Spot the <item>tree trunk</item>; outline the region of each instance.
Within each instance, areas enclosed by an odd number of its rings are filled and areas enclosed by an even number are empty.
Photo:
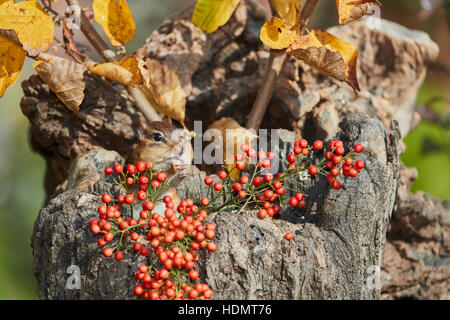
[[[379,30],[370,28],[370,24],[364,19],[330,31],[360,48],[358,75],[362,90],[358,96],[346,85],[324,76],[292,58],[286,63],[261,128],[282,128],[277,131],[282,162],[296,138],[321,139],[341,138],[348,147],[357,142],[366,146],[362,158],[368,164],[357,179],[345,181],[343,190],[330,190],[323,179],[308,181],[306,192],[309,196],[305,210],[283,210],[282,219],[271,221],[261,220],[251,211],[240,213],[220,212],[207,217],[217,224],[217,252],[202,254],[199,264],[201,279],[209,284],[215,293],[214,299],[374,299],[383,298],[448,298],[450,272],[448,228],[450,224],[448,207],[422,194],[409,194],[410,179],[399,161],[402,145],[399,139],[415,127],[420,117],[413,111],[417,92],[425,77],[427,63],[437,58],[438,48],[425,33],[410,30],[383,20]],[[30,120],[31,146],[48,160],[45,182],[48,199],[36,222],[32,241],[39,296],[44,299],[133,298],[134,273],[144,258],[130,253],[119,263],[102,257],[94,237],[89,231],[89,220],[94,218],[103,192],[115,192],[111,182],[104,178],[103,168],[127,158],[137,137],[136,124],[142,115],[132,103],[121,85],[109,83],[87,72],[85,98],[76,119],[36,75],[23,83],[25,95],[21,103],[22,111]],[[264,11],[252,1],[244,1],[239,6],[230,22],[215,33],[207,35],[193,25],[190,19],[192,8],[170,18],[150,36],[145,45],[151,58],[160,60],[176,71],[188,96],[186,125],[192,130],[194,120],[202,120],[203,130],[216,119],[228,115],[244,125],[264,73],[269,53],[259,40],[259,30],[266,18]],[[79,266],[81,275],[81,288],[72,290],[66,287],[70,265]],[[204,172],[194,168],[188,184],[199,189]],[[289,243],[282,238],[289,231],[295,234]],[[381,266],[383,289],[376,277]],[[187,193],[182,184],[178,191],[182,195]]]

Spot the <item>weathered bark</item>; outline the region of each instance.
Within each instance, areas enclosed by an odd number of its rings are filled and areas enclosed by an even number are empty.
[[[344,190],[330,191],[322,179],[308,184],[308,206],[300,212],[283,212],[283,219],[272,222],[258,220],[253,212],[245,212],[241,215],[225,212],[212,215],[210,219],[218,224],[217,236],[218,252],[202,256],[200,264],[201,277],[211,285],[217,299],[239,298],[278,299],[377,299],[380,290],[371,290],[366,284],[371,266],[380,266],[385,245],[386,231],[394,205],[399,171],[399,130],[404,135],[417,124],[418,117],[414,112],[415,99],[426,72],[426,64],[437,56],[438,48],[424,33],[411,31],[383,20],[380,30],[372,30],[364,20],[331,30],[358,45],[360,50],[359,75],[362,93],[357,97],[350,88],[318,73],[293,58],[288,59],[261,127],[288,129],[308,139],[340,137],[348,146],[356,142],[365,144],[363,159],[368,162],[358,179],[346,181]],[[141,115],[130,101],[123,87],[110,84],[95,76],[86,73],[86,97],[80,109],[80,116],[76,119],[35,75],[23,83],[25,94],[20,107],[31,122],[30,135],[32,146],[47,159],[46,188],[49,202],[39,215],[32,240],[39,294],[41,298],[132,298],[132,277],[141,259],[131,254],[119,264],[100,257],[98,246],[88,229],[88,220],[95,216],[101,192],[112,188],[101,172],[104,166],[127,157],[137,137],[135,123]],[[151,57],[162,61],[177,72],[188,95],[186,124],[192,129],[194,120],[202,120],[204,129],[214,120],[223,116],[231,116],[243,125],[263,76],[269,53],[259,40],[259,28],[265,21],[264,13],[251,1],[242,3],[229,23],[211,36],[204,34],[190,22],[191,8],[169,19],[145,43]],[[401,234],[404,242],[410,242],[406,230],[410,230],[406,198],[398,197],[390,235]],[[73,263],[81,268],[82,282],[81,290],[68,290],[64,288],[67,277],[66,268]],[[397,270],[386,266],[391,277],[385,288],[383,298],[401,297],[404,284],[396,284]],[[284,156],[296,136],[287,130],[278,131]],[[440,255],[449,255],[448,238],[441,237]],[[439,259],[445,275],[448,282],[449,263],[447,259]],[[282,239],[287,230],[295,233],[294,241],[287,242]],[[448,211],[443,210],[439,224],[448,226]],[[418,298],[426,298],[429,291],[417,289],[413,295]],[[423,237],[410,243],[411,247],[428,242],[429,238]],[[427,221],[436,221],[437,211],[430,209]],[[415,277],[407,286],[418,284],[420,279]],[[395,242],[391,236],[388,251]],[[394,256],[394,264],[402,260]],[[415,229],[422,225],[412,224]]]

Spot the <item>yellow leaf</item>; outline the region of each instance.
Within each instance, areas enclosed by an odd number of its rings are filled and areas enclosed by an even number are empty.
[[[314,30],[307,35],[299,37],[288,49],[287,53],[292,55],[299,59],[303,60],[310,65],[314,67],[324,74],[332,76],[341,81],[346,81],[356,91],[360,90],[357,78],[357,71],[356,67],[357,63],[358,51],[354,45],[348,42],[344,41],[325,31]]]
[[[336,0],[339,18],[339,24],[343,25],[358,19],[363,16],[367,14],[370,7],[376,6],[381,7],[381,2],[374,0]]]
[[[233,119],[228,117],[224,117],[212,123],[209,127],[211,129],[218,129],[222,135],[223,157],[230,171],[231,178],[235,180],[239,180],[240,171],[235,168],[235,157],[240,151],[240,146],[244,143],[252,144],[252,142],[258,137],[255,133],[241,126]]]
[[[291,29],[286,28],[286,27],[280,19],[276,17],[273,17],[266,22],[261,29],[260,36],[261,41],[268,46],[273,49],[284,49],[290,46],[293,42],[298,36],[299,27],[297,26]]]
[[[211,33],[215,31],[220,27],[227,23],[240,1],[241,0],[198,0],[195,7],[192,18],[193,23],[200,28],[206,32]]]
[[[26,56],[26,52],[19,46],[13,42],[1,36],[0,37],[0,97],[4,95],[5,91],[16,81],[22,71],[24,60]]]
[[[140,68],[144,83],[141,88],[146,97],[158,111],[184,124],[185,116],[186,94],[176,73],[161,62],[153,59],[145,59],[146,64]]]
[[[298,23],[300,19],[300,14],[299,9],[300,11],[301,4],[300,0],[273,0],[272,2],[279,16],[283,22],[286,28],[290,29]]]
[[[10,1],[6,1],[0,5],[0,31],[2,35],[13,41],[19,41],[23,49],[27,51],[30,55],[34,56],[49,49],[54,37],[54,26],[52,18],[44,11],[38,2],[33,1],[24,1],[17,3]]]
[[[64,58],[54,56],[50,56],[49,61],[36,61],[33,65],[39,76],[50,88],[67,108],[77,114],[78,114],[80,105],[84,98],[84,87],[85,89],[84,74],[85,68],[83,65]]]
[[[127,3],[125,0],[94,0],[93,5],[94,16],[96,21],[102,26],[105,33],[113,46],[119,46],[132,40],[135,32],[135,23]]]
[[[140,76],[135,75],[117,62],[107,62],[105,63],[101,63],[96,65],[89,69],[90,72],[104,77],[110,80],[116,81],[126,86],[137,86],[140,84],[141,80]],[[127,63],[132,64],[128,60]]]

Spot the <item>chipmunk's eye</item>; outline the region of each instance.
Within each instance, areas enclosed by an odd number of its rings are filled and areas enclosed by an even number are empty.
[[[159,142],[163,140],[163,137],[161,133],[155,133],[152,135],[152,139],[155,141]]]

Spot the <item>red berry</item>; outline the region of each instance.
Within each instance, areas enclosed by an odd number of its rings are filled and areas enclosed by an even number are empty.
[[[221,171],[218,173],[218,177],[223,180],[227,177],[227,173],[225,171]]]
[[[107,257],[111,257],[113,253],[113,250],[110,248],[104,248],[103,253],[104,256]]]
[[[266,173],[264,176],[265,181],[270,182],[272,181],[274,177],[272,173]]]
[[[208,177],[205,177],[204,181],[206,185],[211,185],[213,183],[213,179],[211,177],[207,176]]]
[[[244,176],[240,177],[240,183],[243,184],[247,184],[249,180],[249,177],[247,176]]]
[[[197,280],[199,276],[199,275],[198,271],[194,270],[190,270],[189,273],[189,278],[193,281]]]
[[[222,183],[218,182],[216,183],[215,183],[213,187],[214,187],[214,190],[218,191],[222,190],[223,186]]]
[[[123,169],[122,165],[118,164],[115,164],[113,168],[115,173],[120,174],[123,172]]]
[[[139,191],[137,194],[137,198],[141,201],[145,201],[147,198],[147,193],[143,191]]]
[[[288,162],[290,163],[294,163],[295,161],[295,156],[292,154],[288,154],[287,159]]]
[[[131,205],[134,201],[134,195],[130,194],[126,194],[128,195],[125,195],[124,199],[125,203]]]
[[[332,160],[333,164],[337,165],[338,164],[342,162],[342,156],[335,155]]]
[[[153,163],[150,161],[146,163],[146,169],[149,170],[153,169]]]
[[[303,154],[303,149],[301,147],[297,146],[295,148],[294,146],[293,152],[297,155],[301,154],[302,152]]]
[[[102,202],[107,203],[105,204],[109,204],[110,203],[112,199],[110,195],[106,193],[105,192],[102,196]]]
[[[152,180],[152,181],[151,183],[153,188],[156,189],[160,187],[160,182],[156,180]]]
[[[334,180],[332,183],[332,188],[335,189],[339,189],[341,188],[341,184],[338,180]]]
[[[92,224],[90,227],[91,232],[94,234],[98,234],[101,230],[100,226],[96,224]]]
[[[255,150],[250,148],[247,152],[248,157],[251,158],[255,157],[257,154]]]
[[[143,287],[139,285],[136,285],[134,288],[134,294],[138,296],[142,295],[144,291]]]
[[[316,150],[321,150],[323,147],[323,142],[320,140],[316,140],[313,144],[313,148]]]
[[[209,199],[207,197],[203,197],[201,200],[202,207],[203,206],[207,206],[209,203]]]
[[[146,168],[146,164],[142,161],[140,161],[136,163],[136,167],[137,171],[142,172],[143,170],[144,172]]]
[[[308,172],[312,175],[316,175],[318,172],[318,168],[314,166],[310,166],[308,171],[310,171]]]
[[[343,146],[338,146],[337,148],[336,146],[335,153],[336,155],[340,156],[344,154],[345,152],[345,150]]]
[[[262,185],[263,181],[263,178],[258,176],[259,177],[255,177],[253,181],[253,185],[257,187],[261,185]]]
[[[211,252],[213,252],[217,250],[217,245],[213,242],[209,242],[207,245],[207,250]]]
[[[289,232],[285,234],[285,239],[289,241],[293,238],[293,234],[290,232]]]
[[[362,160],[357,160],[355,164],[357,169],[363,169],[365,165],[364,161]]]
[[[122,251],[117,251],[114,253],[114,257],[116,261],[121,261],[124,257],[124,255]]]
[[[105,175],[111,175],[113,172],[113,168],[109,167],[106,167],[105,170]]]
[[[326,151],[325,157],[327,160],[331,161],[333,157],[333,153],[329,151],[327,153]]]
[[[245,166],[245,163],[241,162],[237,162],[235,166],[237,170],[241,171],[244,170]]]
[[[349,166],[351,166],[353,163],[353,159],[349,158],[346,158],[345,160],[345,164]]]
[[[292,197],[291,199],[290,197],[289,204],[290,206],[294,207],[298,205],[298,199],[294,197]]]
[[[278,189],[282,187],[282,183],[279,181],[274,181],[273,183],[273,187],[276,189]]]
[[[335,179],[335,175],[334,177],[332,174],[328,174],[326,177],[327,182],[331,184]]]
[[[247,152],[249,149],[249,144],[245,143],[243,143],[240,147],[240,148],[242,151],[243,152]]]
[[[360,144],[356,144],[354,147],[355,152],[357,153],[361,153],[364,149],[362,145]]]
[[[258,213],[258,217],[261,219],[263,219],[267,217],[267,210],[265,209],[259,209]]]
[[[159,172],[156,176],[156,178],[158,182],[162,182],[166,180],[167,178],[167,174],[164,172]]]
[[[237,192],[241,190],[242,190],[242,186],[241,184],[236,182],[236,184],[235,182],[232,186],[232,189]]]
[[[241,198],[245,198],[246,196],[246,192],[244,190],[240,190],[239,192],[238,190],[238,196]]]
[[[356,169],[352,168],[350,168],[348,172],[348,174],[349,176],[354,178],[355,177],[358,175],[358,171]]]
[[[273,159],[274,157],[274,156],[273,152],[269,152],[268,151],[267,156],[269,159]]]
[[[307,140],[303,139],[299,140],[299,146],[304,149],[305,148],[309,147],[308,146],[308,144]]]
[[[304,199],[304,195],[301,193],[297,193],[295,196],[295,198],[299,201],[303,200]]]
[[[136,169],[135,165],[131,164],[130,163],[127,167],[127,172],[132,175],[134,175],[136,173]]]
[[[261,162],[261,166],[265,169],[269,169],[271,167],[271,163],[269,159],[266,159]]]
[[[330,175],[331,174],[334,176],[338,176],[340,172],[339,168],[334,167],[334,169],[333,167],[330,171]]]

